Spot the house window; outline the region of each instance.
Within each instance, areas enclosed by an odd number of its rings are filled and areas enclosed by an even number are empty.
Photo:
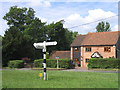
[[[91,47],[86,47],[86,52],[91,52]]]
[[[84,59],[87,61],[84,62],[88,63],[89,59],[88,58]]]
[[[111,48],[109,47],[104,47],[104,52],[111,52]]]
[[[77,48],[75,48],[75,52],[78,52],[80,50]]]

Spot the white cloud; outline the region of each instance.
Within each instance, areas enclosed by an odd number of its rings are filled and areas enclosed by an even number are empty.
[[[36,0],[32,0],[26,5],[34,7],[40,6],[45,7],[50,7],[51,5],[49,1],[38,0],[34,1]]]
[[[46,1],[44,1],[45,8],[46,7],[50,7],[51,6],[50,2]]]
[[[112,28],[110,29],[113,31],[118,31],[118,25],[116,25]]]
[[[109,11],[105,12],[104,10],[100,9],[96,9],[92,10],[89,10],[88,12],[88,16],[86,17],[85,18],[86,21],[91,22],[89,21],[94,21],[100,19],[107,18],[108,17],[115,16],[115,13],[113,13]]]
[[[79,20],[82,19],[83,19],[79,14],[75,13],[76,14],[73,14],[67,17],[67,20],[74,21],[78,20],[79,18]]]
[[[93,9],[95,10],[90,10],[88,11],[88,15],[86,17],[82,17],[80,14],[76,13],[69,16],[65,18],[65,22],[64,27],[69,28],[74,31],[77,31],[82,34],[89,32],[95,32],[95,29],[98,23],[99,22],[101,22],[96,20],[98,20],[106,18],[113,16],[117,15],[116,14],[110,11],[105,11],[101,9]],[[115,31],[117,28],[117,26],[114,26],[115,22],[116,24],[117,22],[117,18],[115,17],[111,18],[104,20],[101,21],[108,21],[113,28],[113,25],[114,27],[114,29],[111,29]],[[80,27],[72,28],[70,27],[75,27],[73,26],[78,26]],[[90,23],[92,24],[83,25],[83,24],[87,24],[85,23]],[[93,23],[92,23],[90,22],[95,22]],[[93,21],[98,21],[96,22]]]
[[[47,22],[47,19],[42,17],[40,17],[38,18],[42,21],[40,22]]]
[[[44,0],[28,0],[27,3],[23,3],[23,5],[21,2],[20,6],[18,2],[18,4],[19,8],[21,5],[21,7],[25,6],[26,7],[31,7],[35,9],[36,13],[37,16],[41,16],[38,18],[40,18],[42,22],[46,22],[46,20],[48,24],[52,23],[53,22],[59,21],[63,19],[65,20],[64,27],[70,28],[71,27],[87,23],[91,22],[104,18],[110,17],[115,15],[116,14],[110,11],[104,11],[107,10],[111,10],[109,6],[109,9],[108,7],[103,9],[95,9],[87,11],[89,8],[89,6],[87,6],[87,3],[85,8],[78,7],[76,6],[77,7],[72,7],[72,6],[68,8],[67,5],[60,6],[56,4],[56,6],[54,7],[52,6],[55,6],[48,1]],[[95,32],[95,28],[98,23],[98,22],[94,23],[93,23],[86,25],[75,28],[70,29],[70,30],[77,31],[81,34],[87,33],[90,32]],[[115,25],[119,24],[116,22],[118,21],[117,17],[113,17],[115,18],[112,18],[104,20],[105,21],[111,22],[110,23],[112,30],[116,30],[115,27]],[[0,28],[0,34],[3,34],[3,30],[5,30],[7,26],[4,24],[3,23],[5,22],[2,22],[3,26],[3,29]],[[88,3],[92,6],[93,5],[93,8],[101,8],[105,7],[103,6],[100,4],[101,6],[98,5],[97,7],[92,4],[93,3]],[[0,6],[4,9],[1,10],[4,10],[4,15],[9,9],[7,8],[6,10],[2,7],[8,7],[7,5],[5,6],[6,5]],[[51,7],[49,8],[42,8],[44,7]],[[113,8],[112,11],[117,11],[114,9]],[[11,6],[11,2],[9,5]],[[15,0],[14,0],[12,1],[17,1]],[[114,5],[116,5],[115,3]],[[77,8],[79,9],[76,9]],[[86,15],[88,16],[85,16]]]

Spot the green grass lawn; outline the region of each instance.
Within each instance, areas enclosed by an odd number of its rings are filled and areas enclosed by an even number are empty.
[[[3,88],[118,88],[118,73],[107,73],[91,72],[81,72],[65,71],[48,71],[49,76],[49,80],[48,81],[40,80],[39,75],[40,71],[38,70],[10,70],[6,71],[2,71],[2,84]]]

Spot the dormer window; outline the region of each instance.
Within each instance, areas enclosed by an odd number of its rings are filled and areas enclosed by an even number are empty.
[[[109,47],[104,47],[104,52],[111,52],[111,48]]]

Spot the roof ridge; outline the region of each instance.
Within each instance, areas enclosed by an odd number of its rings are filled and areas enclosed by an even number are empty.
[[[77,35],[76,37],[83,36],[87,36],[89,34],[79,34],[81,35]]]
[[[110,31],[108,32],[99,32],[89,33],[85,35],[81,35],[77,36],[73,42],[72,42],[71,46],[75,46],[86,45],[111,45],[116,44],[118,40],[118,36],[120,32],[120,31]],[[108,37],[110,38],[107,38]]]
[[[88,32],[88,34],[92,34],[101,33],[113,33],[120,32],[120,31],[108,31],[104,32]]]

